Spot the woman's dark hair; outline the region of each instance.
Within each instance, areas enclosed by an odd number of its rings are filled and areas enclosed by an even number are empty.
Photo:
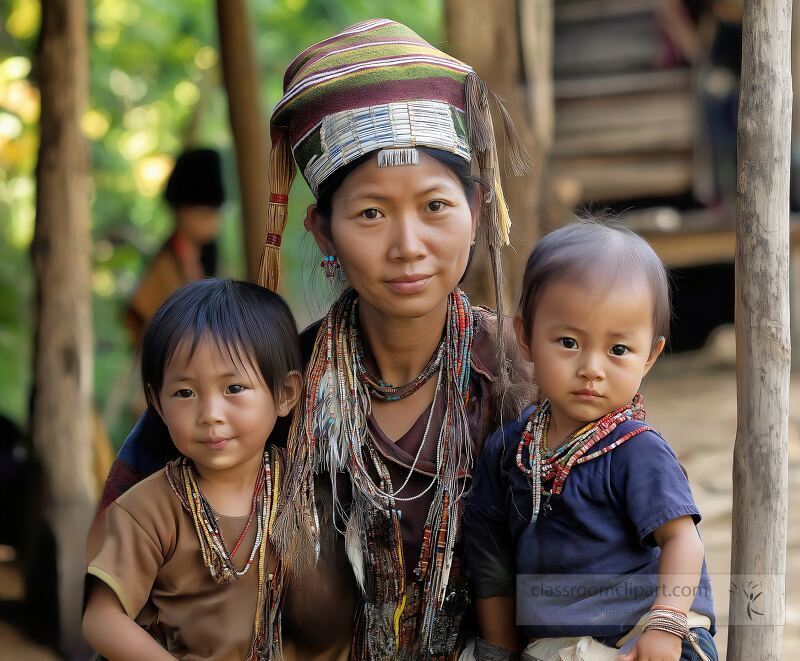
[[[536,310],[547,287],[558,281],[601,282],[614,282],[618,279],[629,280],[640,278],[646,282],[653,296],[653,320],[654,336],[668,340],[671,315],[669,278],[665,267],[650,245],[632,230],[613,222],[603,222],[592,219],[582,219],[550,232],[539,241],[528,258],[522,281],[522,292],[518,310],[527,338],[531,336]]]
[[[470,163],[458,155],[442,150],[426,147],[416,147],[417,151],[432,158],[451,171],[461,183],[470,206],[474,205],[476,199],[475,193],[480,182],[479,178],[472,174]],[[316,207],[318,214],[327,221],[330,221],[332,213],[332,198],[343,182],[353,171],[369,160],[375,157],[375,152],[370,152],[349,163],[338,170],[322,184],[317,198]]]
[[[257,368],[263,383],[274,393],[283,383],[287,375],[293,371],[302,372],[302,363],[295,321],[288,306],[280,296],[253,283],[220,279],[207,279],[191,283],[179,289],[160,307],[147,326],[140,349],[142,381],[149,407],[157,405],[166,367],[181,342],[188,341],[188,357],[192,356],[199,342],[206,338],[210,339],[218,350],[242,366],[249,364]]]

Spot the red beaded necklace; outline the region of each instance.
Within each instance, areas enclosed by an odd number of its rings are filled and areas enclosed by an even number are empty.
[[[543,400],[532,412],[525,426],[516,453],[516,465],[528,478],[531,484],[533,504],[531,521],[535,521],[541,508],[545,514],[551,510],[549,503],[551,496],[561,494],[568,475],[574,466],[604,455],[636,435],[652,428],[644,425],[622,436],[612,443],[590,454],[591,448],[612,433],[619,424],[631,419],[644,420],[646,415],[642,394],[637,393],[631,403],[620,408],[570,434],[565,442],[553,449],[547,448],[547,433],[551,417],[551,406],[549,400]],[[553,484],[549,490],[544,489],[543,484],[552,480]],[[527,461],[523,461],[523,453],[527,448]],[[542,496],[547,498],[542,508],[541,503]]]

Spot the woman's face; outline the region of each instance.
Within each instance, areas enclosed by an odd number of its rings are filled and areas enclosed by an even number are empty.
[[[461,182],[448,168],[429,156],[421,153],[419,165],[378,167],[376,159],[370,159],[351,173],[333,195],[329,235],[322,231],[324,220],[317,216],[311,220],[312,230],[322,251],[336,256],[351,286],[359,293],[361,305],[368,305],[385,316],[408,318],[422,317],[438,309],[460,280],[467,265],[471,243],[475,235],[475,218]]]

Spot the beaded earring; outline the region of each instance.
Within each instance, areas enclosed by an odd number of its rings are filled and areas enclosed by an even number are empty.
[[[329,284],[332,286],[337,272],[340,266],[335,255],[325,255],[320,265],[324,272],[326,278]]]

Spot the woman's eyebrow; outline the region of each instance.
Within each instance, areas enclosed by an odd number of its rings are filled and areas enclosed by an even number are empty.
[[[437,183],[424,190],[417,193],[418,196],[423,196],[428,195],[435,192],[445,192],[451,187],[447,184],[443,183]]]
[[[346,203],[351,203],[360,202],[367,200],[385,201],[391,199],[391,198],[378,192],[374,192],[367,190],[369,191],[354,193],[346,197],[344,201]]]

